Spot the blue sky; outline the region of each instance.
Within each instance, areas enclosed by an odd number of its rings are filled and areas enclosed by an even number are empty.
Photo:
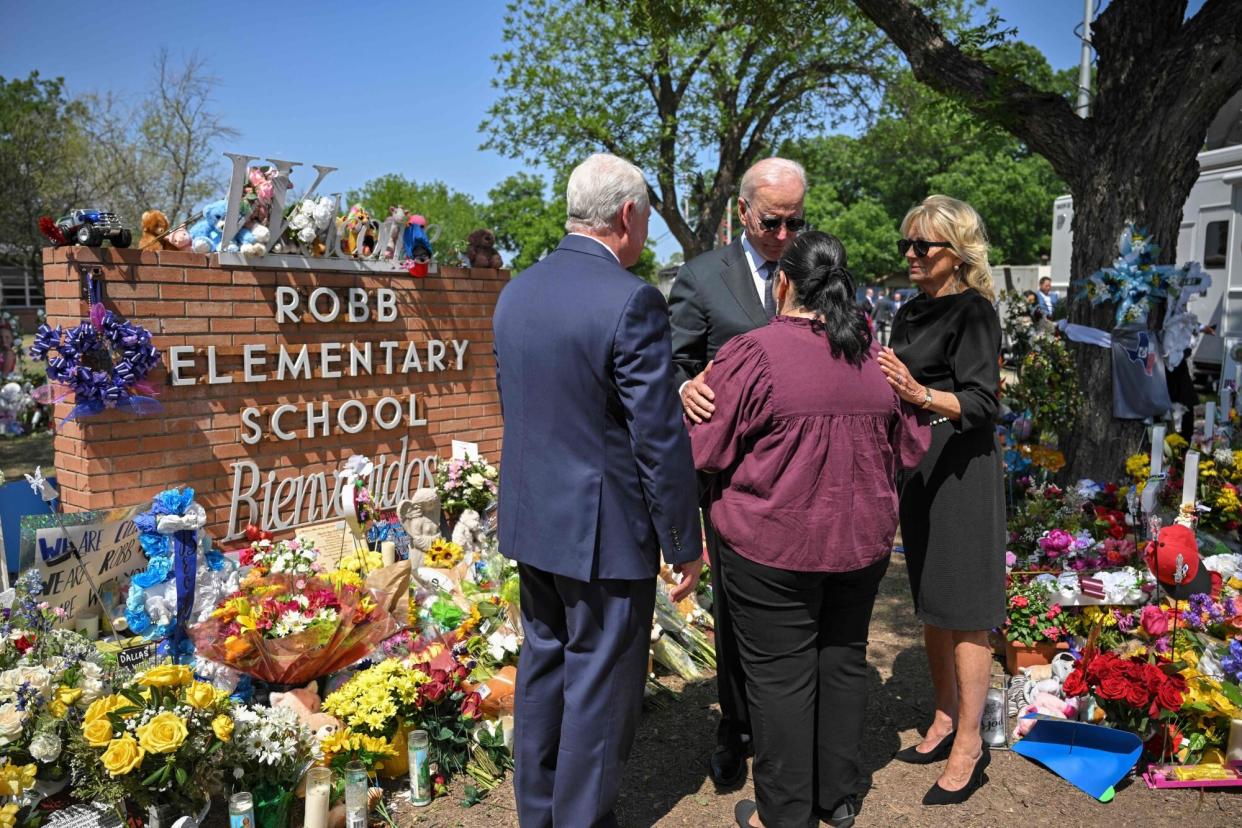
[[[339,167],[325,183],[342,192],[378,175],[396,171],[416,180],[438,180],[481,199],[498,180],[526,167],[520,162],[477,149],[483,140],[478,128],[497,92],[491,86],[494,69],[490,56],[501,50],[503,2],[496,0],[443,3],[376,0],[351,6],[335,2],[271,0],[244,13],[230,5],[113,1],[79,17],[58,3],[4,2],[5,21],[0,34],[0,77],[24,77],[36,69],[45,77],[64,76],[70,95],[111,90],[121,96],[138,96],[150,84],[152,59],[159,48],[167,47],[175,60],[197,50],[221,81],[215,108],[241,135],[221,149]],[[1079,43],[1072,30],[1082,17],[1083,0],[993,0],[992,4],[1023,39],[1044,51],[1054,69],[1078,65]],[[661,262],[678,249],[654,215],[652,234]],[[79,29],[89,32],[76,44]]]

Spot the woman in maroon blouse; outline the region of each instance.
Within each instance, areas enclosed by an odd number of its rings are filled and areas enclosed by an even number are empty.
[[[780,313],[766,326],[731,340],[717,355],[710,373],[716,408],[710,421],[690,427],[696,467],[714,475],[709,513],[722,541],[719,579],[730,602],[747,683],[755,749],[754,774],[757,803],[741,801],[734,812],[740,826],[808,825],[816,814],[836,825],[852,824],[860,778],[858,759],[865,707],[868,627],[878,586],[886,570],[897,523],[896,473],[919,464],[931,437],[916,408],[899,400],[875,361],[879,349],[854,301],[855,288],[840,241],[827,233],[809,232],[799,237],[782,256],[775,295]]]

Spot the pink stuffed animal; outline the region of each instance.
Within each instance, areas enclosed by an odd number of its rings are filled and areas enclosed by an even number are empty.
[[[1064,700],[1055,695],[1045,692],[1039,692],[1034,699],[1034,703],[1020,710],[1014,734],[1014,740],[1022,738],[1030,731],[1037,719],[1033,718],[1023,718],[1031,714],[1042,715],[1062,719],[1076,720],[1078,715],[1078,699]]]

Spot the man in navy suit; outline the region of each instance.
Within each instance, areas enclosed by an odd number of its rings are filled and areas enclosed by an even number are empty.
[[[674,382],[667,308],[660,292],[624,269],[636,263],[646,241],[650,209],[643,172],[621,158],[595,154],[573,170],[567,186],[568,234],[554,252],[516,277],[501,293],[492,323],[504,425],[499,514],[499,550],[519,563],[524,638],[516,691],[515,786],[520,825],[577,828],[617,825],[613,810],[641,708],[661,548],[681,580],[670,592],[674,601],[693,593],[701,570],[701,536],[693,462]]]

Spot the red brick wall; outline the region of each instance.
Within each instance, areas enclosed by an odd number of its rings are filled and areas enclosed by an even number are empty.
[[[191,485],[208,511],[210,530],[217,539],[226,533],[235,460],[252,459],[264,474],[276,468],[277,479],[322,471],[335,471],[350,454],[386,455],[392,462],[401,451],[400,437],[409,435],[409,456],[448,455],[451,439],[477,442],[483,455],[498,462],[502,432],[492,353],[490,322],[496,299],[510,274],[490,269],[444,269],[428,278],[319,271],[228,270],[213,265],[214,257],[188,253],[69,247],[45,250],[44,275],[49,325],[75,326],[89,315],[80,268],[101,268],[106,307],[151,331],[163,363],[148,379],[158,390],[163,413],[140,416],[123,410],[58,425],[72,408],[71,399],[57,405],[56,466],[62,498],[68,511],[145,504],[159,491],[175,485]],[[290,345],[391,340],[421,343],[428,339],[469,339],[462,371],[454,370],[450,344],[444,372],[321,378],[314,359],[314,379],[242,383],[242,347],[247,344]],[[395,322],[348,323],[344,313],[332,324],[313,321],[302,302],[303,323],[277,323],[275,291],[280,284],[303,288],[306,294],[320,286],[334,289],[344,301],[348,287],[395,289],[399,314]],[[338,403],[355,397],[365,402],[387,395],[403,398],[417,392],[419,415],[428,421],[426,426],[380,430],[371,422],[360,434],[341,434],[334,425]],[[281,423],[287,431],[300,430],[305,421],[304,404],[330,402],[332,434],[283,442],[272,437],[266,415],[261,420],[265,436],[256,446],[240,440],[242,409],[251,405],[267,411],[285,402],[299,407]],[[194,386],[172,386],[168,375],[168,348],[178,345],[195,346]],[[233,375],[233,384],[207,384],[205,348],[217,348],[217,372]]]

